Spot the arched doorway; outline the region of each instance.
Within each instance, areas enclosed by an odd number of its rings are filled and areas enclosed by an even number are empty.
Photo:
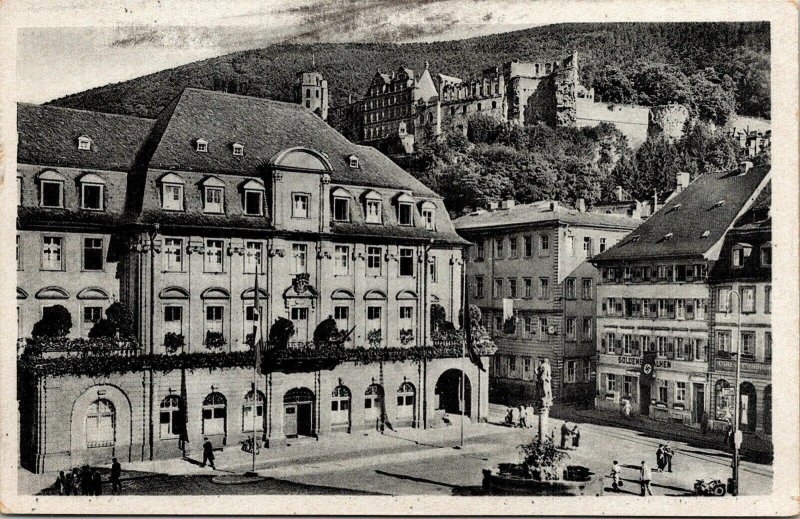
[[[339,385],[333,389],[331,397],[331,429],[335,431],[341,431],[350,432],[351,391],[345,385]]]
[[[378,428],[383,414],[384,398],[384,392],[382,386],[378,384],[371,384],[365,392],[364,408],[365,412],[364,418],[366,426],[373,426]]]
[[[772,389],[771,385],[767,385],[764,389],[763,404],[763,429],[765,434],[771,435],[772,407]]]
[[[440,376],[436,384],[435,391],[437,402],[436,409],[445,411],[450,414],[461,414],[461,394],[462,372],[457,369],[449,369]],[[464,402],[464,415],[471,417],[471,384],[468,377],[464,374],[464,390],[463,394]]]
[[[284,433],[286,437],[310,436],[314,436],[314,405],[315,397],[313,392],[306,387],[290,389],[284,396]]]
[[[748,432],[754,432],[756,428],[757,417],[756,394],[756,390],[753,384],[749,382],[742,382],[740,388],[740,430]]]
[[[202,413],[202,433],[205,435],[225,435],[227,423],[227,402],[225,396],[218,392],[212,392],[206,396],[203,402]]]
[[[413,425],[415,418],[415,406],[416,390],[414,385],[409,382],[403,382],[397,392],[397,399],[396,418],[398,426],[408,426]]]

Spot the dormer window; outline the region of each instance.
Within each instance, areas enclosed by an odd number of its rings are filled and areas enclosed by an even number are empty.
[[[208,141],[207,141],[203,139],[197,139],[196,144],[196,151],[198,152],[202,152],[204,153],[208,151]]]
[[[365,219],[366,223],[382,224],[382,198],[377,192],[371,191],[365,195]]]
[[[732,253],[731,262],[732,268],[742,268],[744,264],[746,258],[749,257],[752,251],[752,246],[748,244],[743,243],[739,243],[733,246]]]
[[[88,137],[84,135],[85,136],[80,136],[78,139],[78,149],[81,150],[91,150],[92,142],[92,140]]]
[[[359,159],[356,155],[352,155],[350,156],[349,157],[349,167],[355,169],[359,168]]]
[[[682,206],[682,204],[678,203],[671,207],[668,212],[673,212],[681,208]]]
[[[427,201],[422,204],[421,208],[421,212],[422,216],[426,229],[433,231],[436,229],[435,223],[435,219],[436,207],[434,203],[429,201]]]
[[[61,175],[51,170],[43,172],[39,177],[40,189],[40,207],[62,208],[64,203],[63,193],[65,180]]]
[[[332,192],[333,200],[333,221],[340,222],[346,222],[350,221],[349,202],[351,198],[350,193],[341,188],[337,188]]]
[[[760,262],[762,267],[767,267],[771,266],[771,253],[772,251],[771,242],[767,242],[762,245],[760,249]]]
[[[184,211],[184,182],[182,178],[174,174],[167,174],[161,179],[162,185],[162,206],[163,210]]]
[[[668,240],[672,239],[673,235],[673,233],[668,233],[664,235],[663,239],[664,241],[668,241]]]
[[[232,146],[233,155],[236,156],[243,156],[244,152],[244,145],[239,143],[234,143]]]
[[[638,241],[640,237],[639,235],[635,235],[631,237],[630,242],[631,243],[633,243],[638,242]]]
[[[413,219],[413,205],[414,201],[413,198],[406,194],[401,194],[397,200],[397,216],[399,225],[404,226],[411,226],[414,224]]]
[[[250,180],[243,186],[244,200],[244,211],[246,215],[253,216],[262,216],[264,213],[264,185],[255,180]]]
[[[104,210],[104,192],[105,182],[103,178],[94,174],[87,174],[80,178],[81,190],[81,208],[88,210],[96,210],[100,211]]]
[[[224,213],[224,183],[216,177],[210,177],[203,182],[204,198],[204,213]]]
[[[725,200],[723,199],[721,199],[714,204],[713,208],[717,208],[721,207],[725,204]]]
[[[709,230],[705,230],[702,234],[703,235],[701,237],[705,238],[711,235]]]

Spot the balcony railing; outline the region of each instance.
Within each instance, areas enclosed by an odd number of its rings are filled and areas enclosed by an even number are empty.
[[[40,338],[22,338],[18,340],[18,348],[21,353],[45,358],[56,357],[81,357],[105,355],[121,356],[125,357],[136,356],[142,354],[141,345],[134,339],[120,339],[107,337],[99,338],[38,337]]]

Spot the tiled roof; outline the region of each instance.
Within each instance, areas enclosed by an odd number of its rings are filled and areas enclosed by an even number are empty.
[[[435,243],[443,243],[453,245],[468,245],[469,242],[460,237],[451,229],[440,230],[434,231],[428,230],[423,227],[412,227],[376,225],[353,223],[342,223],[334,222],[332,225],[332,233],[356,237],[373,238],[400,238],[421,239],[428,240],[433,239]]]
[[[18,163],[60,167],[73,167],[94,169],[127,171],[134,165],[137,156],[155,120],[45,105],[20,103],[17,107],[17,125],[19,136]],[[90,150],[78,150],[78,138],[82,136],[89,137],[92,142]]]
[[[557,222],[579,226],[612,227],[626,229],[635,229],[642,221],[625,215],[583,212],[567,208],[555,202],[545,201],[518,205],[508,209],[499,209],[488,211],[477,211],[458,218],[453,223],[458,232],[484,230],[498,227],[515,226],[548,222]]]
[[[27,228],[35,226],[53,228],[79,226],[83,228],[114,229],[134,221],[131,217],[126,214],[70,209],[46,208],[19,206],[17,210],[18,228]]]
[[[306,147],[324,153],[332,164],[331,181],[338,184],[371,186],[410,190],[415,194],[426,196],[438,196],[427,187],[374,148],[353,144],[308,110],[297,104],[191,88],[186,88],[179,97],[168,117],[163,133],[155,147],[148,167],[158,169],[254,175],[281,151],[294,147]],[[199,137],[208,141],[208,153],[196,152],[196,141]],[[234,156],[230,146],[235,142],[244,144],[244,156]],[[359,156],[360,168],[349,168],[349,155]]]
[[[734,225],[734,230],[771,229],[771,218],[770,214],[771,204],[771,182],[770,180],[755,200],[749,210],[740,217]]]
[[[691,257],[702,256],[721,240],[736,218],[753,199],[770,171],[770,165],[753,167],[745,175],[739,175],[737,171],[712,173],[702,175],[650,217],[640,226],[617,244],[595,258],[597,262],[669,257]]]

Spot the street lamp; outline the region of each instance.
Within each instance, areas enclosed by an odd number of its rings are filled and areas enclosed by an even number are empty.
[[[729,314],[732,308],[732,296],[736,295],[737,301],[737,339],[736,362],[736,370],[734,394],[734,425],[733,429],[734,439],[734,450],[732,468],[732,476],[733,482],[732,491],[733,495],[738,496],[739,449],[741,442],[741,432],[739,431],[740,419],[740,385],[741,351],[742,347],[741,340],[741,296],[739,292],[731,289],[726,296],[729,305],[728,312]]]

